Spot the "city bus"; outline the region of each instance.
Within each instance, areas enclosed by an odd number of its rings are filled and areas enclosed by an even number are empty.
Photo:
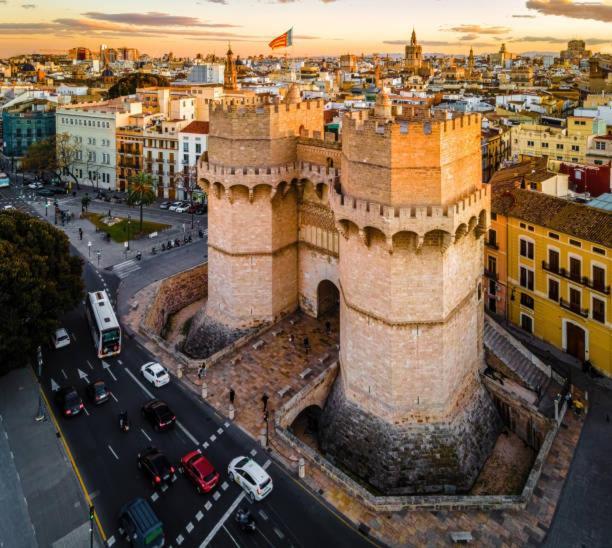
[[[98,357],[102,358],[117,355],[121,352],[121,329],[106,291],[95,291],[87,294],[86,303],[86,315],[89,322],[93,341]]]
[[[7,174],[3,172],[0,172],[0,188],[5,187],[9,187],[10,185],[10,180]]]

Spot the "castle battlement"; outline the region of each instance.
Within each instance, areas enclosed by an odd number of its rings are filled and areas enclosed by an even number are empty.
[[[299,162],[292,162],[281,165],[264,167],[244,166],[228,166],[207,162],[201,160],[198,167],[198,176],[199,180],[204,180],[202,184],[210,184],[221,183],[225,189],[240,185],[252,188],[260,184],[276,186],[282,182],[290,183],[294,179],[298,177],[300,167]]]
[[[370,228],[377,229],[389,239],[399,232],[410,232],[416,234],[421,240],[428,232],[437,231],[442,231],[453,237],[467,233],[478,226],[480,231],[484,232],[489,224],[490,194],[489,190],[486,186],[471,193],[463,199],[459,200],[448,206],[417,206],[395,207],[378,203],[355,198],[335,191],[330,193],[330,203],[336,219],[337,223],[348,222],[353,224],[361,231]]]
[[[268,103],[254,105],[250,104],[245,105],[243,104],[219,103],[212,105],[210,114],[211,118],[215,116],[235,117],[239,118],[255,116],[269,116],[277,114],[296,112],[307,110],[323,109],[325,103],[320,99],[312,99],[294,103]]]

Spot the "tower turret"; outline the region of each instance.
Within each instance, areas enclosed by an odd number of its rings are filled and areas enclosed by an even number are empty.
[[[226,56],[225,64],[224,81],[224,90],[236,90],[238,86],[237,85],[237,74],[236,65],[231,47],[231,44],[228,44],[228,50]]]

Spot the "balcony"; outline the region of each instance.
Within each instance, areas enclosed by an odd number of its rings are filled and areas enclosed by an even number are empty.
[[[486,241],[485,244],[488,248],[495,250],[499,250],[499,245],[495,242],[490,241]]]
[[[553,273],[565,278],[578,284],[580,284],[594,291],[602,293],[606,295],[610,295],[612,287],[597,283],[590,279],[590,278],[573,274],[564,268],[559,268],[558,265],[552,265],[542,260],[542,267],[545,271]]]
[[[569,302],[562,298],[559,301],[560,306],[565,309],[570,311],[587,319],[589,315],[589,309],[582,309],[577,303],[573,303]]]
[[[485,268],[484,271],[484,275],[488,278],[498,281],[499,277],[499,274],[495,271],[490,270]]]

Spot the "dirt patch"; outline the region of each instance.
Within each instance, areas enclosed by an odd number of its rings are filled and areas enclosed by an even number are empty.
[[[194,302],[169,317],[167,324],[167,329],[164,335],[166,341],[173,345],[181,345],[189,329],[189,325],[197,312],[203,308],[206,302],[206,298]],[[187,323],[187,328],[185,327]]]
[[[517,495],[521,493],[535,459],[535,451],[512,432],[501,433],[491,453],[470,492],[471,495]]]

